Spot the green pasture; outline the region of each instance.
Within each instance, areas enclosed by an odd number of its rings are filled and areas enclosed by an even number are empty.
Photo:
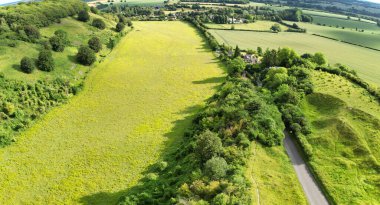
[[[346,65],[357,71],[360,77],[372,83],[374,83],[380,86],[380,52],[361,47],[340,42],[316,36],[310,34],[281,32],[282,33],[266,33],[246,31],[211,30],[210,31],[220,43],[224,43],[231,46],[236,46],[237,44],[240,48],[247,49],[255,49],[260,46],[264,49],[269,48],[276,49],[280,47],[287,47],[295,49],[299,54],[321,52],[325,54],[330,64],[341,63]]]
[[[253,23],[249,23],[245,24],[246,23],[240,24],[206,24],[207,27],[213,29],[231,29],[231,28],[233,25],[236,30],[242,29],[240,30],[253,30],[266,31],[270,31],[271,25],[272,27],[275,23],[276,22],[268,21],[257,21]],[[287,27],[283,25],[280,25],[280,26],[283,31],[287,29]]]
[[[336,28],[335,26],[331,27],[327,26],[323,26],[307,23],[302,23],[300,22],[296,24],[302,28],[303,28],[307,29],[307,33],[312,34],[316,34],[336,39],[351,43],[352,43],[368,47],[378,49],[380,49],[380,33],[361,32],[355,31],[355,29],[344,28],[344,30],[342,27]],[[380,32],[380,28],[379,30],[376,32]],[[286,22],[289,23],[294,23],[292,22]]]
[[[351,30],[356,30],[356,28],[359,30],[364,30],[364,32],[380,34],[380,27],[375,23],[370,23],[365,21],[351,20],[326,16],[313,16],[313,23],[316,24],[325,24],[326,26],[330,26],[334,27],[338,26],[340,27],[344,27]]]
[[[21,204],[25,203],[48,204],[115,204],[120,196],[129,188],[137,183],[147,168],[161,158],[174,142],[178,141],[191,123],[191,119],[206,99],[212,95],[215,87],[224,80],[223,72],[216,61],[194,29],[183,22],[134,22],[135,29],[123,39],[110,55],[90,73],[86,81],[84,90],[67,104],[53,110],[31,128],[18,137],[18,141],[12,145],[0,150],[0,204]]]

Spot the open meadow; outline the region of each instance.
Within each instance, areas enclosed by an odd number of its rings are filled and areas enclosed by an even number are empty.
[[[243,49],[255,49],[260,46],[264,49],[268,48],[275,49],[282,47],[287,47],[292,48],[301,54],[306,53],[310,53],[321,52],[325,54],[330,64],[341,63],[346,65],[357,71],[360,77],[372,83],[380,85],[380,57],[379,59],[380,52],[332,40],[308,34],[283,32],[279,33],[266,33],[246,31],[211,30],[210,31],[220,43],[224,43],[233,47],[237,45]]]
[[[342,77],[322,72],[315,71],[313,75],[313,81],[315,85],[315,93],[308,96],[303,104],[302,108],[311,124],[312,134],[306,138],[312,149],[313,154],[310,160],[310,163],[334,200],[338,204],[378,204],[380,200],[379,182],[380,178],[379,171],[380,166],[379,161],[380,157],[379,153],[380,147],[380,112],[379,103],[363,89],[353,84]]]
[[[297,25],[302,28],[306,29],[308,34],[316,34],[331,38],[338,39],[338,40],[360,45],[371,48],[379,49],[380,51],[380,28],[379,26],[377,31],[373,31],[377,33],[367,32],[359,32],[349,28],[342,29],[342,27],[337,28],[334,26],[331,27],[318,25],[307,23],[298,22]],[[286,22],[291,24],[294,22]]]
[[[206,24],[207,27],[211,29],[231,29],[232,26],[234,26],[234,29],[240,30],[238,29],[245,30],[251,30],[266,31],[270,31],[271,25],[272,27],[275,23],[276,22],[268,21],[257,21],[253,23],[241,24]],[[281,30],[286,30],[287,28],[286,26],[282,25],[280,25]]]
[[[195,29],[182,22],[134,22],[134,30],[124,37],[111,54],[89,74],[83,91],[63,106],[54,109],[19,137],[17,142],[0,150],[0,204],[21,204],[25,203],[46,204],[115,204],[123,193],[130,187],[135,185],[149,166],[157,161],[180,140],[184,132],[191,123],[192,117],[207,98],[212,95],[216,86],[225,80],[223,71],[198,35]]]

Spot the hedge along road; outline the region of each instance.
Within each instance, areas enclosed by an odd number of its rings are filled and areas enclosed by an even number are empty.
[[[214,87],[224,80],[223,70],[217,64],[211,52],[203,47],[204,43],[193,28],[183,22],[135,22],[135,29],[126,36],[104,62],[98,65],[90,74],[86,81],[84,90],[67,104],[52,110],[47,115],[19,137],[16,143],[0,150],[0,204],[67,204],[90,203],[82,200],[87,197],[95,196],[100,193],[112,193],[112,198],[94,197],[91,203],[104,204],[114,204],[124,190],[136,184],[148,166],[159,160],[168,145],[181,138],[184,131],[191,123],[191,117],[214,91]]]

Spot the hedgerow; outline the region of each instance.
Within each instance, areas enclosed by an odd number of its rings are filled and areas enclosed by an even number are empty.
[[[185,204],[190,203],[217,204],[221,201],[225,204],[251,204],[251,195],[248,190],[249,186],[248,181],[244,176],[246,164],[249,156],[249,148],[252,140],[257,140],[266,146],[278,145],[282,143],[284,125],[281,119],[281,115],[276,106],[265,99],[271,99],[267,95],[256,90],[255,86],[248,80],[237,78],[230,78],[208,102],[203,111],[199,113],[193,121],[193,125],[190,131],[186,133],[180,147],[172,153],[168,154],[165,161],[154,165],[144,179],[141,185],[133,188],[127,195],[122,198],[119,204]],[[166,168],[160,168],[163,163],[168,164]],[[155,177],[150,176],[154,173]]]

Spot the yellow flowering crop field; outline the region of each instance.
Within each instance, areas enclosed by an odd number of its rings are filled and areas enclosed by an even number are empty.
[[[135,29],[123,39],[105,61],[92,70],[86,81],[84,90],[66,104],[54,109],[18,138],[17,142],[0,150],[0,204],[106,204],[113,204],[127,188],[136,184],[148,166],[158,161],[165,152],[173,148],[191,123],[191,117],[224,79],[224,72],[218,65],[211,52],[204,47],[204,43],[193,27],[181,22],[134,22]]]

